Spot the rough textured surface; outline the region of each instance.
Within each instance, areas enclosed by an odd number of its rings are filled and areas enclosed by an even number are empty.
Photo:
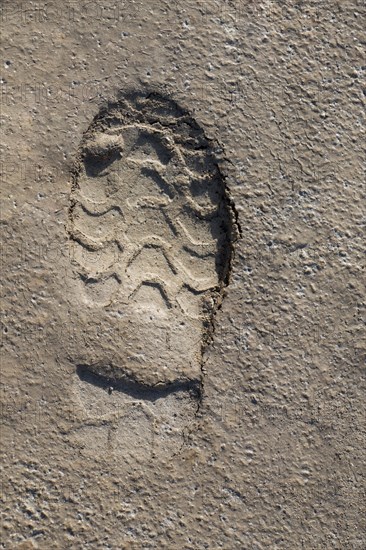
[[[177,1],[151,0],[147,2],[49,3],[2,2],[3,49],[1,118],[4,130],[2,178],[2,348],[1,353],[2,413],[2,548],[47,548],[323,549],[352,550],[365,548],[365,319],[365,188],[362,162],[364,65],[362,36],[365,25],[365,3],[356,1]],[[156,85],[192,115],[209,140],[219,142],[223,152],[220,167],[238,213],[242,236],[236,247],[231,279],[221,309],[216,312],[214,342],[205,350],[203,392],[199,401],[184,388],[174,394],[122,392],[101,379],[93,384],[66,357],[90,322],[74,291],[75,276],[70,259],[67,229],[73,168],[82,138],[103,104],[125,90]],[[103,330],[96,338],[109,337]]]

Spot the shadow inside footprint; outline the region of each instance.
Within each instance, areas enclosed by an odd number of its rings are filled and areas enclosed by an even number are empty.
[[[148,387],[131,380],[127,381],[114,380],[101,375],[96,374],[90,370],[89,365],[77,365],[76,372],[80,380],[84,382],[103,389],[110,394],[115,391],[126,394],[135,399],[149,401],[153,402],[174,393],[184,392],[188,392],[192,398],[199,400],[201,397],[201,391],[200,384],[195,381],[176,382],[158,387]]]

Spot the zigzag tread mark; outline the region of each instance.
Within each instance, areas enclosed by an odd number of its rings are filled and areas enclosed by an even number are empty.
[[[93,251],[99,251],[104,249],[111,244],[116,244],[119,250],[122,252],[124,251],[124,247],[120,240],[116,238],[111,238],[100,240],[93,239],[83,233],[79,230],[74,227],[69,232],[70,239],[76,242],[88,250]]]

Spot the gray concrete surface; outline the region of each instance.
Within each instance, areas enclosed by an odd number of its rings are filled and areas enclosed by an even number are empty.
[[[363,159],[365,66],[364,51],[365,5],[360,1],[177,1],[108,1],[95,2],[2,2],[1,116],[3,130],[1,192],[2,267],[1,433],[2,477],[2,548],[179,549],[361,550],[365,549],[365,469],[365,189]],[[218,143],[220,166],[238,215],[242,238],[236,243],[230,283],[216,316],[213,341],[205,351],[201,398],[183,393],[156,396],[126,393],[83,381],[69,357],[91,321],[75,290],[67,229],[72,170],[81,139],[102,106],[128,89],[146,89],[157,86],[189,112],[208,138]]]

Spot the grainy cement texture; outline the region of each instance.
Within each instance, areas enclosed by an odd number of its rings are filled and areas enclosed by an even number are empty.
[[[364,386],[365,360],[365,188],[362,164],[364,77],[363,35],[366,8],[362,1],[162,1],[94,2],[2,2],[1,112],[3,128],[2,195],[2,349],[1,353],[2,411],[2,548],[211,549],[361,550],[365,548],[365,431]],[[220,168],[239,217],[241,231],[224,300],[215,315],[213,341],[204,352],[199,392],[116,387],[75,365],[73,353],[96,319],[75,288],[76,276],[70,257],[68,225],[73,166],[84,134],[103,105],[128,91],[154,88],[182,106],[216,147]],[[111,334],[108,320],[95,335],[103,347],[107,338],[123,344],[123,335]]]

